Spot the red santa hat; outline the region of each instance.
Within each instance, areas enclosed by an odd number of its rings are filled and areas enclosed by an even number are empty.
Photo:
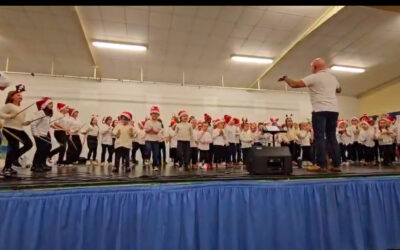
[[[240,124],[240,119],[238,118],[233,118],[234,123],[235,125]]]
[[[339,121],[338,119],[338,125],[343,124],[341,123],[346,123],[344,124],[348,125],[348,121],[344,119],[340,119]]]
[[[216,118],[218,119],[214,120],[214,126],[215,126],[221,123],[224,123],[224,120]]]
[[[365,120],[370,121],[370,118],[366,115],[368,114],[363,114],[359,119],[360,121]]]
[[[78,112],[80,112],[78,110],[71,108],[69,110],[69,114],[71,117],[73,113]]]
[[[125,117],[129,120],[132,120],[132,114],[131,113],[127,111],[123,111],[120,115],[120,117],[124,116]]]
[[[355,117],[352,117],[351,121],[355,120],[358,121],[359,121],[358,117],[354,116]]]
[[[370,122],[371,121],[362,120],[360,123],[360,125],[365,124],[369,126],[371,125]]]
[[[211,116],[206,113],[204,115],[204,121],[207,122],[211,122],[212,120]]]
[[[144,119],[143,122],[142,120],[139,124],[139,126],[144,127],[146,122]]]
[[[180,110],[178,113],[179,118],[180,118],[185,115],[189,115],[188,114],[186,110]]]
[[[44,109],[48,104],[52,103],[52,100],[50,98],[46,97],[45,97],[40,100],[36,102],[37,109],[39,110],[39,111]]]
[[[0,74],[0,88],[4,88],[3,89],[7,88],[10,84],[9,80],[6,78],[5,77],[1,72]]]
[[[381,116],[379,120],[379,121],[382,120],[386,121],[387,122],[392,122],[393,120],[394,119],[390,116]]]
[[[66,108],[68,108],[68,105],[67,105],[63,103],[57,103],[57,109],[60,111]]]
[[[197,123],[198,126],[202,126],[203,125],[203,121],[199,120]]]
[[[224,119],[226,124],[229,123],[232,118],[230,115],[224,115]]]
[[[172,120],[170,124],[170,128],[171,127],[178,124],[177,123],[177,122],[173,120]]]
[[[153,114],[154,113],[159,115],[160,113],[159,107],[157,106],[152,106],[150,109],[150,114]]]

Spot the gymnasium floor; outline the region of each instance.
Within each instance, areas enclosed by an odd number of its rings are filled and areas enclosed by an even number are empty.
[[[81,186],[110,185],[154,183],[179,182],[208,181],[217,180],[278,180],[299,179],[322,178],[336,178],[369,176],[400,175],[400,165],[396,164],[392,167],[380,167],[344,166],[341,173],[315,173],[309,172],[304,169],[294,168],[291,176],[278,175],[249,175],[244,166],[238,166],[228,169],[222,168],[210,170],[196,169],[192,169],[186,172],[178,170],[169,163],[158,172],[145,168],[141,165],[136,166],[129,174],[122,171],[115,173],[111,173],[111,167],[91,166],[82,165],[59,167],[54,167],[51,171],[44,173],[35,173],[27,168],[15,168],[19,173],[17,178],[8,178],[0,177],[0,189],[19,189],[42,188],[51,188]]]

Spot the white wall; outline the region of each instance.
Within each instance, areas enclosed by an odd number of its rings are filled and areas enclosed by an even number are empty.
[[[190,114],[203,119],[204,112],[208,113],[214,118],[229,114],[240,118],[244,116],[253,121],[266,121],[271,116],[277,116],[283,119],[286,114],[293,114],[297,120],[303,120],[310,117],[311,107],[308,94],[282,91],[252,91],[223,88],[201,87],[160,84],[134,83],[124,83],[112,81],[96,82],[98,81],[65,78],[15,75],[7,75],[7,77],[19,83],[24,83],[27,90],[24,95],[23,105],[28,105],[41,97],[46,96],[52,97],[56,101],[66,102],[79,110],[81,119],[88,120],[91,114],[108,115],[116,116],[123,110],[131,111],[136,121],[142,120],[147,115],[151,106],[155,104],[159,105],[161,109],[161,118],[168,122],[172,113],[176,113],[181,109],[186,109]],[[348,117],[359,114],[359,104],[357,99],[352,97],[339,97],[339,103],[341,116]],[[36,109],[32,107],[28,113],[32,113]],[[7,91],[1,93],[4,97]]]
[[[97,114],[101,117],[108,115],[115,117],[121,112],[126,110],[132,113],[135,121],[143,120],[148,115],[150,107],[155,104],[160,106],[161,112],[161,118],[165,121],[164,125],[168,124],[173,113],[177,114],[180,109],[186,109],[190,114],[202,119],[205,112],[211,115],[213,119],[228,114],[239,118],[246,117],[251,121],[267,121],[272,116],[278,116],[282,122],[286,114],[293,114],[296,120],[304,120],[311,117],[311,106],[308,93],[301,93],[278,91],[253,91],[223,88],[185,86],[164,84],[156,84],[108,81],[100,82],[89,80],[55,77],[20,75],[10,74],[6,77],[17,83],[24,83],[27,90],[24,94],[24,100],[22,106],[27,106],[43,96],[48,96],[57,102],[64,102],[80,111],[80,119],[85,122],[89,122],[91,114]],[[352,97],[339,97],[340,116],[346,118],[359,114],[359,104],[357,99]],[[6,94],[13,86],[0,93],[1,100],[5,100]],[[28,116],[37,110],[33,107],[26,112]]]

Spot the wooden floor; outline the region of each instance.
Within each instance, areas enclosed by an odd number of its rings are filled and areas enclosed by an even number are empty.
[[[277,175],[250,175],[242,165],[231,168],[221,168],[209,170],[197,169],[191,169],[188,171],[181,171],[169,163],[159,171],[153,171],[151,168],[140,165],[134,167],[130,173],[126,173],[120,170],[120,173],[112,173],[110,167],[78,165],[74,166],[54,167],[51,171],[44,173],[37,173],[33,172],[28,168],[15,168],[18,172],[17,177],[8,178],[0,177],[0,189],[16,189],[39,188],[50,188],[95,185],[107,185],[145,183],[181,182],[194,181],[227,180],[249,180],[254,179],[277,180],[298,179],[347,177],[356,176],[387,175],[400,175],[400,165],[396,164],[392,167],[374,167],[354,166],[356,165],[342,167],[342,173],[317,173],[309,172],[304,169],[294,168],[292,175],[287,176]]]

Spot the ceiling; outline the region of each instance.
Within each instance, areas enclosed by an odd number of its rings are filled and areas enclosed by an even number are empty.
[[[229,57],[233,54],[260,56],[278,58],[296,38],[304,32],[320,17],[328,10],[329,6],[75,6],[54,6],[14,7],[0,6],[0,70],[5,69],[7,57],[9,58],[8,70],[19,72],[52,73],[62,75],[92,76],[96,65],[98,74],[101,78],[110,78],[139,80],[141,76],[140,69],[143,68],[143,79],[147,81],[180,83],[184,80],[185,84],[210,85],[223,85],[229,87],[249,87],[270,65],[240,63],[231,61]],[[394,11],[358,6],[351,6],[344,8],[315,30],[299,43],[275,65],[270,70],[261,81],[261,88],[270,89],[285,89],[284,85],[276,80],[284,74],[297,78],[301,78],[309,73],[309,62],[316,57],[324,57],[329,65],[336,64],[367,68],[364,74],[335,73],[340,81],[345,95],[356,96],[399,76],[400,70],[397,66],[400,61],[400,14]],[[148,45],[148,52],[129,52],[96,48],[91,45],[92,40],[102,40],[144,44]]]

